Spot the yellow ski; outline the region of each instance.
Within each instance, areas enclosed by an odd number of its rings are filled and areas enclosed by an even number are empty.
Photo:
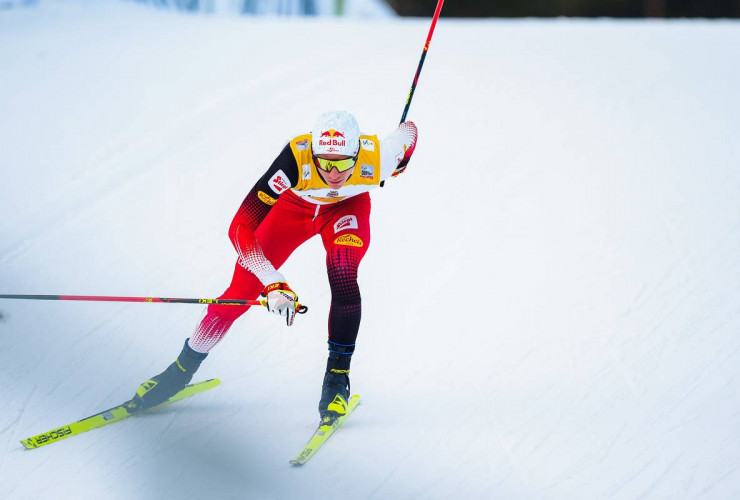
[[[298,466],[306,463],[330,437],[334,432],[347,418],[357,406],[360,401],[360,395],[353,395],[348,402],[346,413],[329,424],[320,424],[318,428],[314,433],[311,438],[296,458],[290,461],[290,464]]]
[[[78,421],[20,441],[25,449],[32,449],[59,441],[75,435],[119,421],[140,412],[128,412],[127,402]],[[189,385],[165,402],[153,408],[159,408],[215,387],[220,384],[220,379],[211,379]]]

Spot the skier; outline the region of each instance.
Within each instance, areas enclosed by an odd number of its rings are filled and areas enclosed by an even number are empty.
[[[288,326],[292,325],[296,314],[301,312],[297,296],[278,269],[297,247],[316,234],[320,234],[326,251],[326,262],[331,291],[328,339],[329,352],[319,405],[320,418],[325,424],[345,414],[350,393],[349,372],[361,318],[361,299],[357,279],[358,267],[370,243],[370,199],[368,191],[404,171],[415,148],[417,132],[414,122],[405,122],[381,141],[374,135],[363,135],[354,116],[345,110],[321,114],[310,134],[299,135],[290,141],[244,199],[229,228],[229,236],[238,256],[231,284],[219,298],[230,299],[265,297],[268,310],[284,318]],[[185,387],[210,351],[225,335],[235,320],[247,311],[250,307],[212,304],[190,338],[186,339],[181,353],[166,370],[141,384],[128,405],[131,410],[146,409],[162,403]]]

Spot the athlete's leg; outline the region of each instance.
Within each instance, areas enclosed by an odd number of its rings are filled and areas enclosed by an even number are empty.
[[[329,318],[329,353],[319,406],[320,418],[330,420],[345,412],[350,390],[349,385],[349,370],[361,319],[361,296],[357,279],[359,265],[367,250],[370,242],[370,198],[366,193],[341,203],[334,209],[328,212],[321,233],[326,252],[326,264],[332,296]]]
[[[361,297],[357,278],[359,265],[367,250],[370,243],[370,197],[366,194],[352,198],[341,204],[327,215],[325,224],[321,232],[322,238],[326,251],[326,264],[332,296],[329,320],[329,342],[345,345],[354,344],[359,328],[361,316]]]
[[[312,225],[307,222],[313,214],[312,209],[288,194],[281,196],[255,232],[265,257],[278,269],[296,248],[313,235]],[[248,310],[250,306],[232,306],[212,304],[208,306],[207,311],[189,341],[191,347],[198,352],[208,352],[224,337],[235,320]],[[264,287],[255,275],[243,268],[237,260],[231,283],[219,298],[240,299],[256,299]]]
[[[198,325],[191,338],[187,339],[179,356],[166,370],[142,383],[128,405],[130,410],[140,410],[161,404],[188,384],[211,348],[224,336],[236,319],[250,308],[245,306],[210,305],[204,317]],[[280,267],[294,249],[314,233],[310,220],[311,211],[287,197],[281,197],[254,233],[265,255],[276,268]],[[259,280],[237,262],[231,284],[219,298],[250,299],[257,297],[263,287]]]
[[[235,320],[247,311],[250,306],[231,306],[211,304],[207,307],[203,316],[192,335],[188,340],[189,345],[197,352],[206,353],[210,351],[226,334]],[[259,281],[253,274],[246,270],[237,262],[230,285],[218,298],[240,299],[247,300],[253,299],[259,294],[263,287]]]

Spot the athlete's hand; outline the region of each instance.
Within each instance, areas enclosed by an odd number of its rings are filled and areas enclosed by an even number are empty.
[[[286,318],[286,322],[288,326],[292,325],[296,314],[297,296],[292,290],[286,282],[276,282],[266,286],[260,295],[266,298],[265,305],[269,311]]]
[[[413,122],[410,121],[399,124],[398,130],[404,137],[404,154],[397,166],[392,175],[394,177],[404,172],[415,149],[418,134],[416,126]]]

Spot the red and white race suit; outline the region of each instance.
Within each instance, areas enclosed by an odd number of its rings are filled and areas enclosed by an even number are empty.
[[[376,136],[362,135],[356,165],[353,172],[343,187],[332,190],[324,181],[311,156],[311,134],[298,136],[289,141],[277,158],[244,199],[229,228],[229,236],[238,255],[231,283],[219,299],[255,299],[265,286],[286,279],[277,271],[297,247],[319,233],[326,250],[326,264],[332,296],[329,323],[329,342],[341,346],[353,346],[357,336],[361,315],[361,299],[357,279],[358,267],[370,243],[370,197],[368,192],[405,167],[415,147],[417,132],[413,123],[407,121],[381,141]],[[234,321],[248,310],[250,306],[228,306],[211,304],[188,342],[195,351],[207,352],[225,335]]]

